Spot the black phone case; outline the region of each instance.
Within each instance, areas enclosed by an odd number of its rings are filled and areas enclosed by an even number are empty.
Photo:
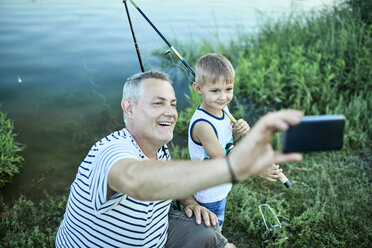
[[[345,119],[343,115],[321,115],[319,116],[305,116],[298,125],[290,127],[287,131],[283,133],[282,140],[282,153],[299,152],[325,151],[342,149],[343,143],[343,136],[345,123]]]

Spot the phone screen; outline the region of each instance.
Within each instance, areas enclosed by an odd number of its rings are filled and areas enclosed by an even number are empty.
[[[317,116],[305,116],[298,125],[292,126],[286,131],[283,133],[282,140],[282,149],[283,153],[298,152],[327,151],[332,150],[338,150],[342,148],[343,144],[343,138],[345,122],[345,117],[342,115],[319,115]]]

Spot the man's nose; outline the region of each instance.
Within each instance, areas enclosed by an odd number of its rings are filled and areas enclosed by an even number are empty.
[[[171,105],[173,104],[165,104],[165,107],[164,114],[172,116],[177,115],[177,111],[175,107],[173,106]]]

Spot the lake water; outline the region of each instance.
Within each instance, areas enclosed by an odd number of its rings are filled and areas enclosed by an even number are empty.
[[[22,193],[35,198],[46,192],[53,194],[65,194],[75,176],[78,166],[92,144],[91,140],[121,126],[121,113],[120,104],[122,85],[127,77],[140,71],[123,3],[119,0],[0,0],[0,111],[8,113],[8,117],[15,121],[17,140],[27,146],[23,153],[25,161],[22,173],[16,176],[13,182],[2,189],[1,193],[8,201]],[[290,11],[294,5],[296,9],[305,10],[321,8],[334,2],[330,0],[309,0],[297,1],[275,0],[201,0],[176,1],[168,0],[151,1],[147,0],[136,0],[137,4],[169,41],[173,40],[198,42],[201,38],[214,39],[218,36],[220,40],[227,41],[236,35],[238,26],[240,31],[249,32],[255,31],[263,17],[275,18]],[[136,10],[128,0],[128,5],[144,63],[146,69],[160,69],[157,61],[150,54],[153,50],[163,48],[165,44]],[[185,106],[184,94],[188,92],[188,84],[184,82],[174,82],[180,109]],[[113,124],[103,126],[108,121]],[[189,61],[192,66],[194,61]]]

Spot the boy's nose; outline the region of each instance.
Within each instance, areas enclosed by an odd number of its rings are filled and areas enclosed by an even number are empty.
[[[221,92],[219,98],[223,100],[227,100],[228,98],[228,94],[224,92]]]

